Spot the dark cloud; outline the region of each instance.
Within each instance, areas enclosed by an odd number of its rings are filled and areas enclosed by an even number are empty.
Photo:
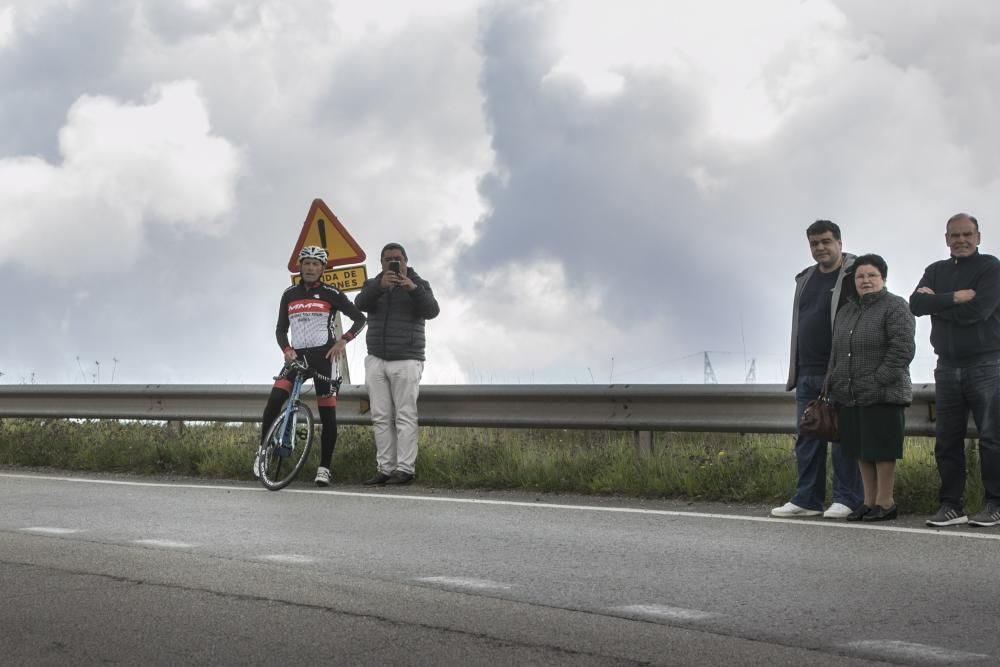
[[[132,10],[128,2],[105,2],[101,0],[85,0],[60,7],[59,11],[46,12],[30,29],[15,29],[13,46],[3,50],[0,59],[0,88],[3,92],[0,107],[0,126],[8,129],[0,134],[0,156],[37,155],[53,161],[57,155],[57,132],[64,122],[66,110],[75,99],[86,93],[119,93],[123,91],[122,82],[115,77],[128,39]]]
[[[444,26],[418,21],[406,25],[397,33],[371,38],[363,48],[348,50],[316,85],[325,93],[313,108],[311,121],[317,126],[340,130],[346,125],[356,131],[377,135],[385,133],[417,146],[430,146],[451,154],[465,152],[469,137],[482,130],[478,115],[478,97],[464,86],[477,75],[478,59],[467,36],[449,26]]]
[[[961,154],[974,150],[972,133],[959,127],[967,118],[949,116],[954,99],[988,100],[998,89],[991,83],[986,95],[970,83],[945,95],[936,78],[959,65],[955,62],[926,72],[920,59],[908,62],[904,48],[883,53],[861,16],[838,31],[826,26],[820,48],[805,34],[793,37],[762,69],[762,81],[783,118],[770,135],[747,141],[725,139],[707,127],[706,82],[671,75],[671,70],[619,69],[625,85],[616,95],[593,95],[571,76],[553,73],[558,57],[551,52],[551,15],[509,7],[491,16],[480,36],[484,60],[481,82],[496,160],[479,187],[489,210],[477,226],[477,238],[459,259],[463,270],[476,274],[519,269],[526,262],[557,261],[568,277],[566,298],[581,303],[578,322],[567,322],[568,346],[576,333],[586,338],[594,325],[647,330],[646,344],[622,351],[623,331],[603,339],[606,359],[617,348],[619,365],[663,371],[670,361],[699,359],[698,350],[712,350],[729,363],[728,381],[739,381],[750,357],[768,362],[770,381],[778,381],[787,356],[788,321],[794,274],[811,262],[803,230],[816,218],[831,218],[843,225],[847,251],[877,251],[896,264],[892,289],[907,296],[925,264],[938,257],[936,223],[963,195],[991,182],[963,169]],[[935,34],[928,18],[921,34],[942,49],[956,36]],[[902,248],[899,235],[916,222],[924,227]],[[487,298],[476,282],[467,283],[468,299]],[[982,107],[971,113],[979,123],[990,117]],[[636,376],[636,382],[663,376],[654,372]],[[983,59],[982,34],[973,50]]]
[[[215,0],[209,3],[198,3],[192,6],[185,2],[159,2],[155,0],[145,0],[134,5],[152,34],[166,43],[175,43],[205,35],[210,35],[224,29],[238,30],[253,26],[260,17],[257,10],[238,0]]]
[[[571,299],[594,293],[603,295],[601,310],[613,320],[627,320],[640,326],[667,313],[681,319],[698,315],[702,325],[739,321],[723,308],[705,308],[701,294],[721,294],[720,307],[748,301],[756,286],[749,268],[756,258],[747,256],[745,267],[730,265],[730,254],[720,257],[715,249],[745,242],[742,214],[732,211],[698,186],[697,169],[726,168],[725,157],[702,140],[703,95],[691,86],[664,73],[640,70],[622,71],[626,83],[621,93],[611,98],[591,97],[577,80],[549,75],[557,56],[546,49],[546,25],[534,11],[512,11],[500,15],[483,32],[484,65],[482,82],[496,157],[495,170],[483,179],[480,189],[490,211],[479,223],[477,240],[461,259],[465,271],[487,271],[511,262],[554,260],[563,264],[570,279]],[[692,325],[691,343],[701,336]]]

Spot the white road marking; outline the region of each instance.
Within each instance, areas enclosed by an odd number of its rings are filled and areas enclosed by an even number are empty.
[[[869,640],[850,642],[840,646],[863,652],[873,656],[900,659],[911,661],[951,663],[956,662],[988,659],[992,656],[954,650],[930,645],[892,640]]]
[[[57,535],[72,534],[82,532],[82,529],[42,526],[37,526],[33,527],[27,527],[20,529],[24,531],[44,534]]]
[[[505,590],[513,587],[509,584],[505,584],[488,580],[440,576],[428,577],[417,578],[416,581],[458,588],[478,590]]]
[[[164,539],[141,539],[139,540],[133,540],[133,543],[138,545],[167,548],[191,548],[197,545],[182,542]]]
[[[274,562],[290,564],[309,564],[318,562],[318,559],[313,557],[297,554],[268,554],[260,556],[260,559]]]
[[[718,617],[719,614],[698,610],[651,604],[614,607],[611,611],[624,614],[683,621],[699,621]]]
[[[958,530],[871,525],[824,519],[794,518],[790,519],[761,516],[619,507],[608,507],[551,503],[394,494],[376,491],[370,492],[357,492],[305,489],[283,489],[281,493],[321,494],[325,496],[333,496],[446,503],[458,503],[575,511],[632,514],[765,523],[777,523],[815,528],[880,531],[884,532],[907,533],[924,536],[958,539],[980,539],[1000,541],[1000,533],[988,529],[974,530]],[[245,485],[235,486],[200,484],[177,484],[157,482],[142,482],[34,475],[0,473],[0,477],[80,483],[149,487],[159,487],[213,491],[232,491],[272,493],[262,487]]]

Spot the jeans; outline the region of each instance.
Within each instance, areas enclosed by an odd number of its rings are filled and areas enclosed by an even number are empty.
[[[935,370],[936,432],[935,456],[941,481],[939,499],[941,504],[962,510],[966,476],[966,461],[964,443],[970,411],[978,431],[982,477],[986,501],[1000,502],[1000,360],[966,368],[951,368],[939,364]]]
[[[811,510],[823,510],[826,488],[827,442],[799,434],[795,446],[795,453],[798,471],[797,488],[791,502],[800,507]],[[833,502],[842,504],[853,509],[861,505],[864,499],[862,482],[857,460],[843,452],[839,443],[830,443],[833,472]],[[798,376],[796,390],[796,423],[799,422],[808,402],[817,398],[822,390],[824,376]]]
[[[369,354],[365,359],[366,381],[369,396],[378,471],[386,475],[396,471],[414,475],[418,446],[418,432],[417,401],[424,362],[416,360],[405,360],[387,361]]]

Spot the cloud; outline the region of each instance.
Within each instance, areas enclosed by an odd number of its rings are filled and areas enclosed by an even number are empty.
[[[114,108],[145,107],[156,101],[140,97],[151,81],[195,81],[201,107],[211,111],[209,131],[200,138],[221,138],[236,151],[239,171],[226,190],[204,175],[171,199],[170,173],[157,173],[141,203],[146,213],[136,230],[116,222],[113,250],[130,261],[99,274],[96,267],[78,262],[57,284],[88,295],[45,311],[33,307],[28,288],[39,276],[23,262],[0,261],[0,280],[9,286],[11,306],[25,315],[9,333],[10,347],[0,345],[0,370],[19,377],[34,372],[44,382],[82,381],[74,356],[106,365],[119,358],[117,382],[268,382],[281,362],[273,331],[277,302],[289,279],[285,265],[312,198],[322,197],[371,255],[388,240],[400,240],[443,299],[450,300],[455,241],[472,227],[482,208],[474,185],[491,158],[476,83],[479,71],[474,6],[455,13],[454,6],[427,15],[400,8],[388,26],[373,23],[352,9],[353,20],[339,24],[328,2],[264,2],[242,3],[231,15],[193,6],[155,13],[153,3],[128,3],[133,11],[123,26],[112,22],[103,40],[117,41],[121,56],[111,67],[99,59],[83,100],[103,89],[140,91],[114,95]],[[75,97],[63,104],[59,122],[35,125],[37,114],[25,114],[20,125],[33,134],[16,152],[0,150],[11,162],[39,154],[46,137],[54,144]],[[31,100],[51,85],[61,95],[70,86],[45,74],[20,77],[10,68],[10,89]],[[231,205],[217,216],[195,222],[195,211],[174,207],[213,201],[203,189],[233,196]],[[442,349],[428,366],[427,377],[462,378]],[[67,158],[55,147],[48,160],[33,158],[46,173],[66,174]],[[357,382],[366,345],[360,340],[348,349]],[[100,2],[72,20],[81,24],[99,23]],[[74,33],[51,18],[38,22],[38,32]],[[12,54],[23,62],[34,61],[29,42],[21,40]],[[25,358],[26,330],[36,348],[57,351]],[[428,326],[433,346],[445,342],[437,321]],[[79,253],[86,239],[74,238]]]
[[[154,86],[141,104],[124,103],[104,96],[83,96],[73,104],[58,138],[62,162],[56,166],[33,156],[0,159],[0,206],[7,212],[0,233],[0,261],[34,268],[42,256],[47,260],[43,271],[63,275],[102,270],[136,261],[143,252],[144,230],[150,224],[170,224],[204,234],[224,234],[230,222],[226,216],[235,207],[235,188],[241,168],[239,151],[228,141],[212,134],[207,110],[195,84],[188,80]]]
[[[13,6],[0,8],[0,50],[12,44],[14,35],[14,10]]]
[[[983,222],[984,251],[996,253],[1000,128],[993,120],[1000,96],[993,74],[1000,65],[991,37],[999,27],[990,3],[784,1],[747,4],[724,2],[603,2],[352,3],[318,0],[18,1],[0,11],[0,124],[18,131],[0,134],[0,278],[21,321],[0,346],[0,368],[10,375],[36,370],[44,381],[80,380],[75,358],[119,360],[119,382],[268,381],[278,359],[273,333],[275,303],[288,278],[284,267],[311,199],[321,196],[371,256],[389,239],[401,242],[442,303],[442,315],[428,324],[427,382],[644,382],[701,381],[703,352],[709,350],[720,382],[741,382],[752,358],[763,383],[784,379],[793,275],[810,262],[803,229],[819,216],[840,222],[849,252],[879,251],[890,263],[890,289],[906,295],[927,263],[944,255],[943,222],[954,210],[969,209]],[[40,249],[58,259],[58,285],[74,295],[53,312],[39,311],[31,298],[41,270],[30,257]],[[918,329],[917,378],[928,376],[927,331]],[[358,369],[365,346],[348,347]]]
[[[494,168],[479,183],[488,210],[477,226],[475,240],[458,259],[461,270],[485,278],[464,283],[463,298],[470,302],[492,298],[492,275],[508,275],[519,291],[545,290],[547,303],[575,305],[568,311],[559,344],[547,343],[551,362],[537,359],[536,374],[571,378],[584,367],[613,355],[628,367],[653,369],[635,381],[677,380],[667,360],[698,359],[706,349],[732,361],[720,381],[742,381],[748,359],[760,357],[769,382],[778,382],[787,359],[788,318],[794,274],[810,262],[803,229],[816,218],[832,218],[843,225],[847,251],[879,251],[891,265],[891,290],[907,296],[927,264],[943,255],[939,229],[955,209],[997,214],[998,167],[987,159],[995,132],[984,100],[992,100],[998,88],[948,77],[958,63],[914,53],[873,33],[878,28],[897,34],[885,12],[845,11],[832,2],[776,3],[783,11],[755,13],[745,35],[768,34],[766,49],[739,35],[697,39],[699,28],[678,11],[659,59],[617,55],[611,47],[600,62],[573,61],[557,46],[566,18],[557,6],[504,7],[484,21],[481,40],[484,61],[481,82],[495,157]],[[455,345],[463,364],[513,370],[519,360]],[[985,33],[977,31],[963,47],[986,81],[984,63],[993,61]],[[628,34],[614,13],[586,24],[599,46],[613,34]],[[956,35],[920,32],[931,54],[946,52]],[[595,89],[588,76],[611,72],[617,85]],[[733,126],[751,98],[753,120],[746,129]],[[564,281],[519,282],[513,276],[563,275]],[[924,7],[926,29],[946,9]],[[927,377],[926,332],[923,336],[919,376]],[[644,343],[631,347],[629,330],[645,330]],[[955,114],[956,100],[974,100],[976,105]],[[752,95],[735,94],[733,84],[744,84]],[[978,127],[985,133],[985,148],[977,141]],[[589,44],[585,30],[573,43]],[[727,72],[734,79],[720,82],[717,72]],[[525,328],[534,328],[530,307]]]
[[[148,86],[148,81],[133,89],[120,75],[119,66],[128,61],[122,49],[130,33],[131,10],[127,3],[84,0],[7,0],[8,38],[0,42],[0,88],[3,92],[4,103],[0,105],[0,126],[17,128],[16,132],[0,132],[0,156],[33,155],[52,161],[58,161],[57,133],[65,120],[66,109],[82,95],[94,92],[126,98],[137,96]]]

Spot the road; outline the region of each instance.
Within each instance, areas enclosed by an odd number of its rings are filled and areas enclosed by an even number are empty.
[[[764,508],[507,493],[442,491],[414,486],[391,490],[346,486],[319,489],[300,483],[275,494],[252,484],[28,472],[0,471],[0,658],[6,664],[253,664],[315,660],[336,664],[467,665],[720,665],[1000,664],[1000,531],[989,529],[925,529],[917,516],[878,527],[817,520],[770,520]]]

